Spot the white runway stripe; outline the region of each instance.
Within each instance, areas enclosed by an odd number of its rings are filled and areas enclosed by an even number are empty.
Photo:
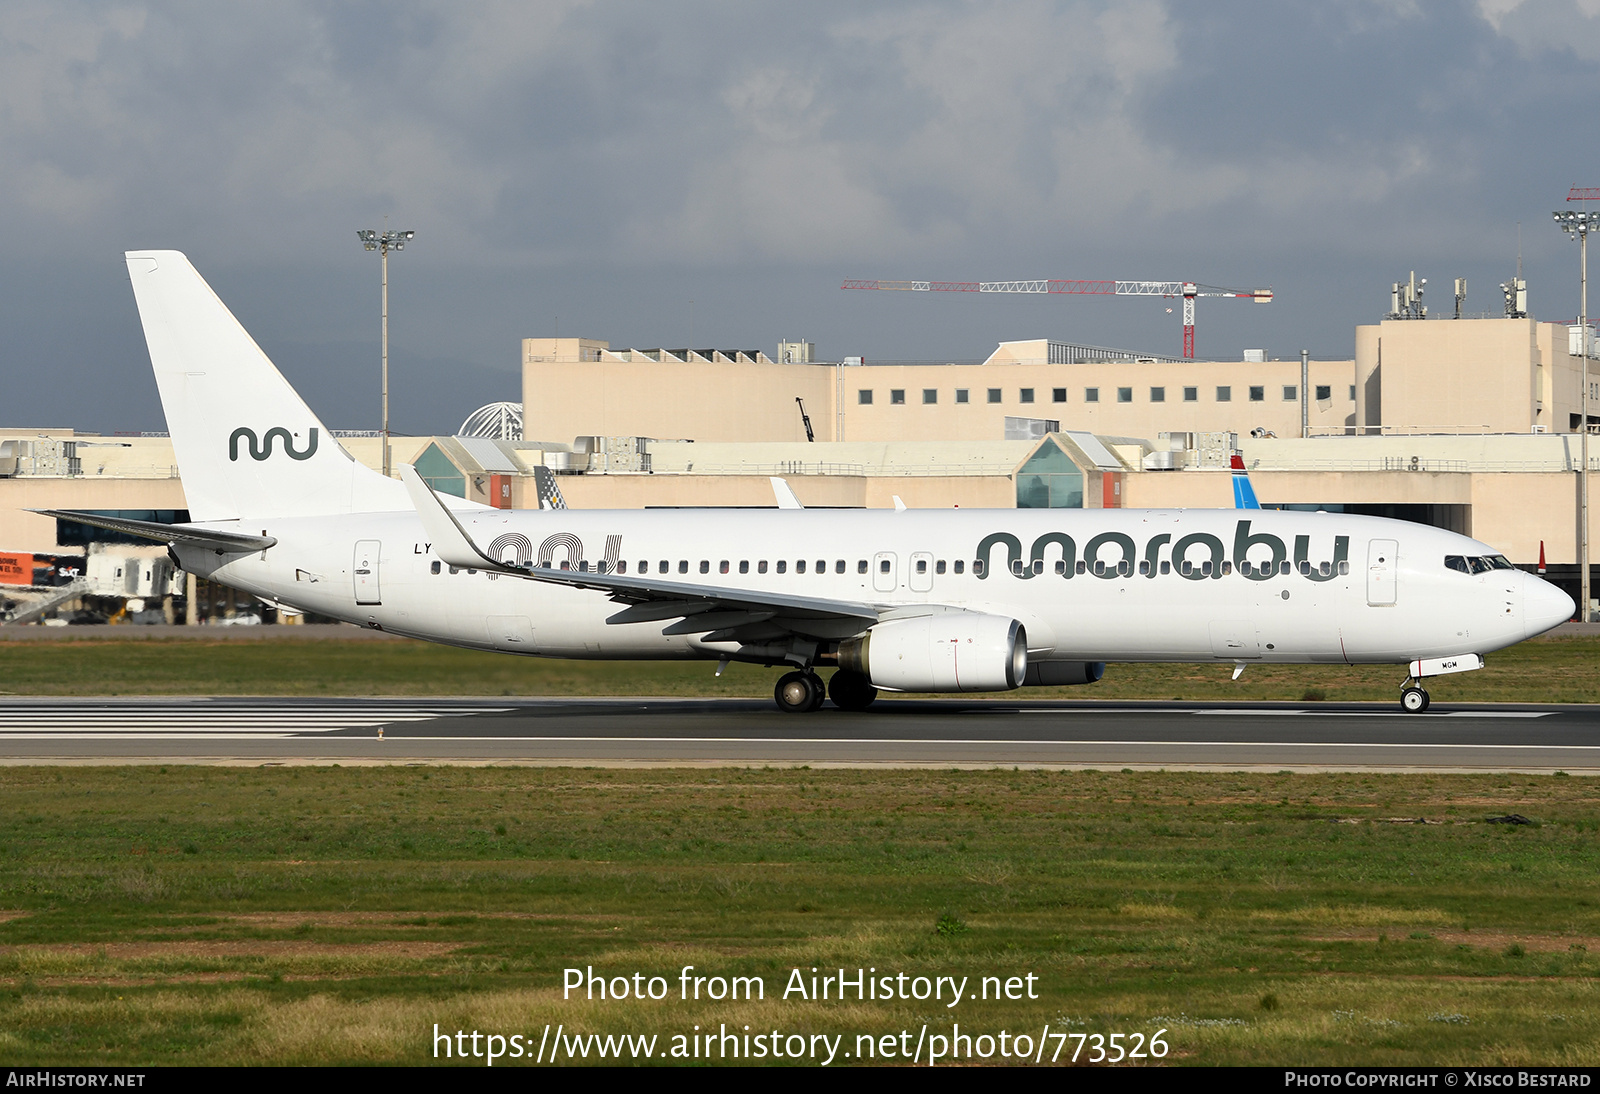
[[[92,709],[60,709],[41,704],[0,704],[0,739],[83,739],[87,740],[192,739],[198,737],[273,738],[428,721],[444,717],[504,712],[507,708],[468,706],[437,706],[362,704],[301,706],[297,705],[197,705],[191,702],[171,706],[147,701],[118,703]]]

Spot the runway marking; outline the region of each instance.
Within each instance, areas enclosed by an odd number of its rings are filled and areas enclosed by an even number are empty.
[[[1398,710],[1392,711],[1341,711],[1307,710],[1204,709],[1185,712],[1198,715],[1219,716],[1304,716],[1327,717],[1382,718],[1428,718],[1428,715],[1414,715]],[[1496,719],[1517,718],[1540,718],[1550,716],[1558,712],[1550,711],[1453,711],[1435,714],[1430,717],[1458,717]]]
[[[1377,742],[1215,741],[1107,739],[1077,740],[891,738],[822,738],[705,737],[509,736],[407,736],[387,738],[384,745],[414,742],[499,742],[518,741],[564,743],[738,744],[749,745],[794,744],[902,745],[1115,746],[1208,747],[1248,748],[1271,747],[1319,748],[1465,749],[1548,750],[1600,751],[1600,745],[1429,743]],[[372,740],[367,738],[340,738],[353,741]]]
[[[237,739],[267,739],[419,722],[462,715],[505,713],[514,708],[445,706],[421,709],[412,703],[387,709],[370,705],[328,706],[229,706],[164,710],[155,703],[143,707],[79,710],[25,709],[24,714],[1,707],[0,740],[47,739],[113,740],[172,740],[214,737]]]

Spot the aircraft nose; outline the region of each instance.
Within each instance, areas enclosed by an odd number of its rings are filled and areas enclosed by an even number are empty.
[[[1525,573],[1523,598],[1525,631],[1528,637],[1536,636],[1572,618],[1577,607],[1573,599],[1556,586],[1533,575]]]

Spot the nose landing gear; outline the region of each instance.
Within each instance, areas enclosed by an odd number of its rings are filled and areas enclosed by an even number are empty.
[[[1401,694],[1401,705],[1403,710],[1408,713],[1421,713],[1427,710],[1430,703],[1429,693],[1421,686],[1419,681],[1414,682],[1414,678],[1408,677]]]

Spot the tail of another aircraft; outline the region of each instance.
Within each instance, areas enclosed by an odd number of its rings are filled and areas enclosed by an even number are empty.
[[[1236,509],[1261,509],[1250,481],[1240,453],[1234,452],[1231,459],[1232,476],[1235,504]]]
[[[171,251],[127,252],[126,260],[192,520],[210,521],[406,510],[411,506],[403,484],[359,464],[339,445],[182,253]]]

